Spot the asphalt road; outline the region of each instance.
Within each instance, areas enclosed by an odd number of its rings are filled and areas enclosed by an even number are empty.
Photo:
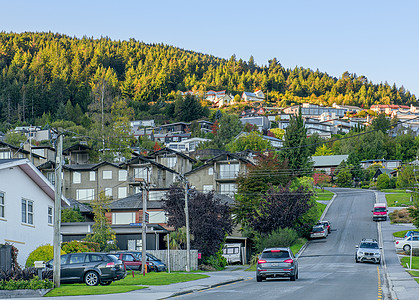
[[[377,223],[372,221],[372,210],[375,199],[375,194],[369,191],[342,189],[333,189],[337,194],[324,219],[331,221],[332,233],[325,239],[310,241],[306,249],[299,259],[299,279],[294,282],[284,279],[273,279],[257,283],[254,272],[249,273],[249,278],[241,282],[177,297],[183,299],[303,299],[317,300],[334,299],[344,300],[363,299],[384,299],[381,293],[383,281],[382,266],[370,263],[362,263],[356,264],[354,259],[355,247],[362,238],[373,238],[378,239]]]

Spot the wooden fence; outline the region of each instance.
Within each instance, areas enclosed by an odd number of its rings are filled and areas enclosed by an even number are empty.
[[[170,259],[170,264],[168,264],[168,253],[167,255],[168,250],[147,250],[147,252],[155,256],[167,265],[170,271],[186,271],[187,257],[187,250],[169,250],[170,256],[169,261]],[[190,267],[192,271],[198,270],[198,250],[190,250],[190,262],[191,266]]]

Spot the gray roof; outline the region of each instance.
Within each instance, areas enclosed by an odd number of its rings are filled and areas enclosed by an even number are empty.
[[[79,209],[81,213],[92,213],[93,211],[93,209],[89,206],[82,203],[76,200],[70,198],[66,199],[68,200],[70,204],[69,207],[73,209],[76,208],[78,208]],[[65,208],[64,206],[63,208]]]
[[[328,167],[337,166],[343,161],[348,159],[349,155],[332,155],[328,156],[313,156],[311,157],[314,163],[313,167]]]
[[[142,209],[142,193],[136,193],[138,194],[131,195],[125,198],[124,198],[111,202],[108,207],[112,210],[138,210]],[[148,201],[147,204],[147,209],[161,209],[162,207],[162,201]]]
[[[19,158],[17,159],[0,159],[0,164],[7,163],[14,161],[22,160],[23,159],[27,159],[25,158]]]

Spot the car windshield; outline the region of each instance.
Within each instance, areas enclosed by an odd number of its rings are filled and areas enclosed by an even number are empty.
[[[159,259],[152,255],[147,253],[147,256],[149,260],[158,261]]]
[[[283,251],[278,250],[275,250],[271,251],[267,251],[262,253],[261,258],[289,258],[290,256],[289,252],[285,250]]]
[[[324,231],[324,228],[319,226],[320,227],[313,227],[312,232],[319,232]]]
[[[379,248],[377,243],[371,242],[363,242],[365,243],[361,243],[360,248],[378,249]]]
[[[385,212],[386,210],[386,208],[384,207],[376,207],[375,209],[374,207],[374,212]]]

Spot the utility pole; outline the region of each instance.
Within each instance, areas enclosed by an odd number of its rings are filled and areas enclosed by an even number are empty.
[[[61,254],[61,237],[60,233],[61,219],[61,208],[62,186],[62,157],[63,139],[63,135],[59,134],[58,137],[58,141],[56,141],[56,155],[55,178],[55,194],[54,217],[54,226],[53,249],[54,253],[53,268],[53,280],[55,288],[60,287],[60,276]]]
[[[147,191],[146,182],[144,182],[142,188],[142,199],[143,201],[142,206],[143,210],[142,221],[142,270],[143,276],[145,276],[146,270],[146,263],[147,259],[146,250],[146,230],[147,222],[146,224],[147,204]]]
[[[188,200],[188,193],[189,191],[188,187],[188,183],[185,178],[185,206],[184,211],[185,209],[186,228],[187,248],[187,260],[186,271],[189,272],[190,272],[190,238],[189,219]]]

